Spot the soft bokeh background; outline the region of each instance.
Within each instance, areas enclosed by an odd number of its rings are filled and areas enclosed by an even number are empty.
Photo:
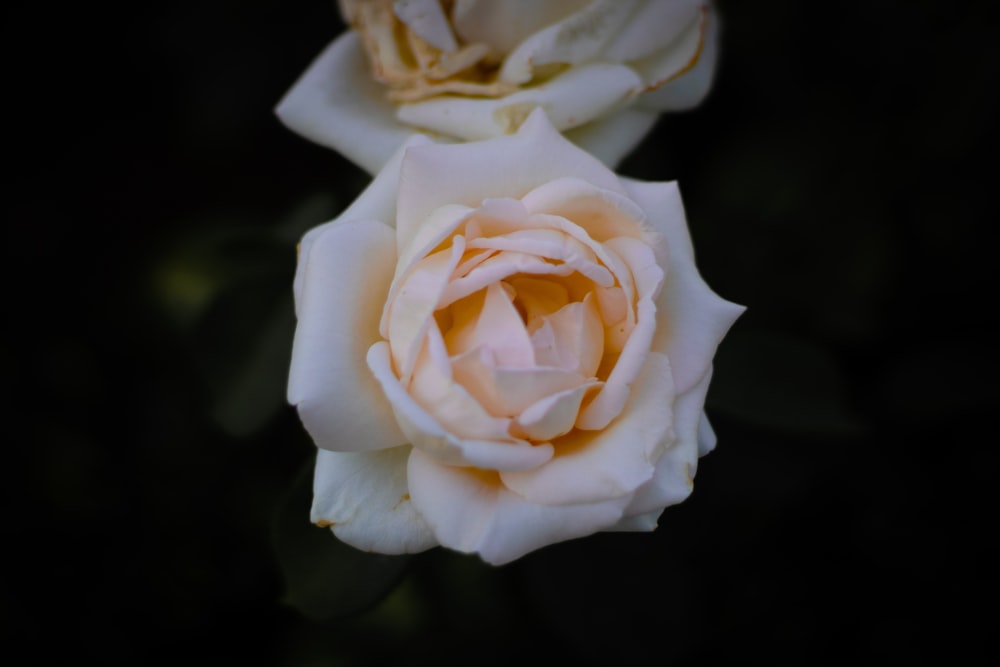
[[[721,444],[701,465],[690,501],[666,511],[655,534],[602,535],[547,548],[501,569],[440,549],[408,559],[363,558],[308,525],[300,473],[314,450],[282,397],[293,320],[289,291],[297,236],[340,211],[368,181],[358,168],[282,128],[270,108],[340,27],[331,1],[185,1],[107,6],[79,3],[7,5],[3,27],[6,69],[6,327],[12,338],[3,351],[13,426],[5,440],[7,574],[0,603],[3,631],[30,649],[30,665],[65,656],[108,664],[246,665],[511,664],[542,652],[581,665],[632,664],[650,656],[662,664],[852,664],[865,657],[882,664],[974,664],[996,649],[997,552],[987,549],[996,532],[998,378],[995,151],[986,149],[997,120],[998,13],[992,2],[723,2],[723,56],[714,93],[698,111],[665,118],[641,150],[620,167],[627,176],[681,182],[702,271],[719,294],[750,307],[720,350],[708,406]]]

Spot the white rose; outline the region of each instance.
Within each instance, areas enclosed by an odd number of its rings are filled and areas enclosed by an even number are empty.
[[[358,200],[336,220],[313,229],[302,240],[294,290],[298,319],[287,395],[319,449],[311,519],[359,549],[388,553],[416,552],[439,544],[501,564],[547,544],[608,530],[653,530],[663,509],[689,495],[699,455],[714,447],[714,435],[702,411],[716,346],[743,308],[718,298],[698,275],[677,184],[640,182],[619,177],[559,134],[542,112],[536,110],[514,135],[463,144],[437,144],[417,136],[395,155]]]
[[[323,51],[275,109],[290,129],[320,144],[333,148],[373,174],[414,131],[430,132],[446,140],[467,141],[513,133],[534,108],[543,107],[554,125],[580,146],[613,168],[646,134],[662,111],[687,109],[699,103],[710,87],[716,57],[717,19],[708,0],[454,0],[341,0],[341,13],[356,29],[343,34]]]

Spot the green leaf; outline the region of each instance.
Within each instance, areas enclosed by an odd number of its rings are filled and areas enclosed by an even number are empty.
[[[294,482],[287,497],[277,510],[272,532],[274,547],[285,582],[286,589],[283,601],[299,610],[305,617],[318,622],[331,622],[369,609],[387,596],[400,581],[410,557],[373,554],[360,551],[337,540],[331,530],[315,526],[308,521],[312,494],[311,485],[314,457]]]
[[[821,435],[837,437],[855,435],[862,429],[860,423],[847,407],[843,374],[832,354],[819,344],[780,333],[741,330],[737,327],[722,343],[715,358],[715,372],[707,401],[709,410],[727,414],[736,418],[780,431],[801,435]]]

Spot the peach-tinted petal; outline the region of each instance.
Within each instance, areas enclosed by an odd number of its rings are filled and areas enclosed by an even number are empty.
[[[470,242],[469,248],[484,248],[524,253],[562,262],[570,268],[602,286],[610,286],[614,284],[614,280],[609,271],[598,263],[595,254],[583,243],[560,231],[549,229],[522,229],[498,236],[482,237]]]
[[[476,552],[487,562],[498,565],[512,561],[531,551],[553,543],[595,533],[617,523],[629,497],[609,498],[586,504],[551,506],[531,502],[505,489],[494,474],[442,465],[420,451],[414,451],[408,462],[408,480],[412,501],[441,544],[449,548],[468,553]]]
[[[591,430],[604,428],[621,410],[629,396],[631,383],[638,375],[650,349],[657,326],[656,306],[653,301],[663,278],[663,273],[656,262],[651,249],[640,242],[626,237],[610,240],[606,245],[625,261],[633,277],[638,300],[635,325],[624,344],[619,357],[604,386],[590,404],[582,411],[577,426],[582,429]]]
[[[507,282],[515,289],[517,301],[525,311],[525,319],[529,331],[534,328],[534,324],[537,319],[554,312],[569,303],[569,296],[565,287],[555,281],[524,276],[513,278]]]
[[[532,111],[542,108],[556,129],[563,130],[582,125],[622,106],[642,91],[644,83],[637,73],[625,65],[602,63],[593,63],[572,68],[540,84],[500,97],[481,97],[442,95],[398,106],[396,115],[399,121],[413,127],[467,141],[475,141],[515,133]]]
[[[549,395],[526,407],[516,419],[512,427],[513,431],[535,441],[548,441],[568,433],[573,428],[583,400],[590,392],[604,384],[598,381],[590,381],[554,394]]]
[[[358,451],[403,445],[406,439],[391,419],[386,419],[389,405],[364,363],[367,348],[379,339],[377,328],[378,312],[388,290],[389,270],[395,260],[392,229],[378,221],[355,221],[327,226],[312,239],[309,252],[300,263],[301,285],[298,322],[295,333],[288,387],[288,401],[296,406],[302,422],[319,448],[340,451]]]
[[[386,338],[390,341],[393,359],[405,384],[409,377],[436,308],[447,286],[449,277],[461,258],[464,246],[462,237],[457,237],[451,249],[438,252],[419,263],[402,282],[394,298],[390,297],[383,319],[388,321]]]
[[[613,497],[628,497],[652,477],[656,461],[670,436],[672,426],[670,412],[664,408],[672,403],[674,396],[669,362],[664,355],[649,354],[642,373],[636,381],[636,390],[619,417],[603,430],[590,433],[572,432],[557,442],[557,455],[543,466],[528,471],[504,472],[501,476],[506,486],[530,502],[545,504],[569,504],[590,502]]]
[[[332,452],[319,449],[314,476],[314,495],[311,512],[311,521],[331,528],[334,534],[344,542],[362,550],[388,554],[416,553],[437,546],[438,542],[410,501],[407,479],[407,461],[412,447],[403,446],[372,452]]]
[[[494,371],[493,376],[497,402],[505,414],[518,415],[534,403],[547,397],[581,385],[587,380],[578,374],[555,368],[499,368]]]
[[[595,376],[604,353],[604,328],[593,295],[589,294],[583,302],[576,302],[568,304],[555,313],[544,318],[546,332],[551,331],[551,344],[540,356],[537,351],[538,363],[553,366],[589,378]],[[538,351],[541,338],[533,334],[532,341]]]
[[[549,444],[533,445],[526,441],[513,439],[509,442],[489,441],[458,438],[443,428],[430,414],[414,401],[393,372],[388,344],[381,340],[369,349],[367,359],[369,367],[381,386],[390,404],[400,428],[412,445],[445,465],[458,466],[472,466],[494,470],[511,470],[530,469],[542,464],[552,457],[553,449]]]
[[[443,308],[457,301],[517,274],[548,275],[567,276],[575,271],[568,265],[551,263],[535,255],[513,252],[499,252],[482,262],[466,275],[452,280],[442,292],[438,306]]]
[[[409,386],[409,392],[413,399],[437,421],[447,431],[458,438],[506,441],[515,440],[509,434],[510,419],[488,413],[480,403],[462,386],[453,378],[444,345],[436,326],[431,326],[426,344],[414,369],[412,381]]]
[[[376,174],[398,148],[414,133],[414,129],[400,124],[395,117],[395,107],[386,99],[384,88],[370,76],[369,67],[358,34],[349,30],[331,43],[315,60],[279,103],[275,111],[285,125],[302,136],[339,152],[372,174]]]
[[[445,338],[450,354],[455,355],[480,347],[489,349],[497,365],[520,367],[533,366],[535,362],[533,348],[520,316],[505,289],[497,282],[490,282],[480,300],[478,293],[453,308],[455,323]]]
[[[591,238],[599,242],[604,242],[612,238],[623,236],[642,239],[648,243],[660,242],[656,231],[647,221],[647,213],[628,197],[613,191],[605,190],[578,178],[564,177],[544,183],[525,195],[522,200],[525,207],[529,213],[540,213],[563,217],[584,229]]]
[[[409,149],[404,157],[397,203],[397,226],[402,244],[406,244],[424,219],[435,209],[446,204],[457,204],[478,208],[488,198],[519,198],[538,185],[564,176],[576,177],[592,183],[597,187],[625,193],[618,177],[597,160],[569,142],[548,121],[543,111],[533,112],[516,134],[481,142],[450,145],[428,145]]]

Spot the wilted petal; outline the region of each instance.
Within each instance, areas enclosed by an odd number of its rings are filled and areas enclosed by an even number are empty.
[[[528,501],[543,504],[563,504],[584,503],[614,497],[628,497],[652,477],[656,461],[669,438],[672,427],[670,411],[664,409],[674,400],[674,390],[669,361],[662,355],[654,353],[648,357],[641,374],[635,381],[635,390],[621,414],[603,430],[590,433],[572,432],[555,443],[558,455],[541,467],[528,471],[504,472],[501,476],[506,486]]]
[[[515,133],[535,109],[543,109],[556,129],[563,130],[582,125],[623,105],[643,90],[643,81],[636,72],[622,64],[594,63],[568,70],[540,84],[498,98],[453,96],[439,96],[413,103],[398,105],[397,116],[399,120],[414,127],[467,141],[476,141]]]
[[[450,52],[456,50],[458,46],[446,16],[439,0],[394,0],[393,9],[397,17],[422,39],[442,51]]]
[[[620,62],[640,59],[664,48],[670,49],[680,45],[673,44],[690,26],[698,24],[701,19],[704,0],[655,0],[644,3],[629,17],[627,22],[620,28],[603,51],[602,56],[612,61]]]
[[[692,108],[701,103],[710,90],[716,67],[718,44],[719,20],[715,11],[710,9],[703,23],[700,50],[693,65],[678,76],[664,83],[654,90],[641,94],[636,103],[638,107],[655,111],[678,111]]]
[[[354,221],[324,227],[323,232],[312,238],[308,254],[302,260],[297,272],[302,276],[298,321],[294,339],[288,389],[288,401],[297,407],[302,422],[319,448],[341,451],[358,451],[403,445],[407,441],[393,421],[385,418],[389,405],[364,362],[367,349],[379,338],[377,323],[389,284],[389,268],[395,263],[393,229],[377,221]]]
[[[499,2],[492,0],[456,0],[451,14],[456,33],[466,42],[482,42],[488,44],[494,54],[507,54],[533,33],[583,8],[591,0],[547,0],[543,2],[536,0],[506,0]]]
[[[415,451],[408,461],[408,480],[412,501],[441,544],[452,549],[468,553],[476,552],[487,562],[498,565],[512,561],[531,551],[553,543],[595,533],[617,523],[628,500],[627,496],[585,504],[550,506],[531,502],[505,489],[495,473],[441,465],[419,451]]]
[[[344,542],[361,550],[389,554],[415,553],[437,546],[438,541],[411,503],[407,481],[407,461],[412,449],[409,445],[373,452],[334,452],[319,450],[316,463],[311,521],[322,526],[330,526],[336,536]]]
[[[533,34],[508,53],[500,73],[501,80],[524,84],[531,80],[536,67],[554,63],[577,65],[594,59],[617,34],[637,5],[637,0],[596,0],[581,10],[571,14],[564,19]]]
[[[350,30],[339,37],[322,52],[282,99],[275,111],[285,125],[308,139],[337,151],[372,174],[376,174],[405,140],[414,134],[414,130],[399,123],[395,116],[395,106],[386,99],[384,88],[371,77],[359,36]]]

